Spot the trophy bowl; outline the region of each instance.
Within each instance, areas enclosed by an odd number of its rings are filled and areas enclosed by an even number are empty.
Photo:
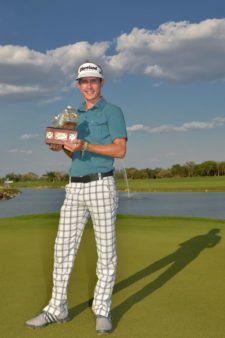
[[[66,142],[73,142],[76,138],[77,140],[77,130],[76,132],[77,118],[78,116],[76,110],[70,106],[68,106],[60,113],[53,118],[53,126],[47,127],[45,130],[45,143],[48,144],[62,144],[62,145]]]

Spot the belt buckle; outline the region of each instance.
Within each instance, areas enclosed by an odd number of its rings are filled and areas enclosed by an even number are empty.
[[[98,173],[98,180],[101,180],[102,178],[102,174],[100,173]]]

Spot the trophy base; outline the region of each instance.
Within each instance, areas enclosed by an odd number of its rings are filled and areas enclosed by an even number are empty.
[[[57,128],[51,127],[47,127],[45,130],[45,143],[48,144],[62,144],[62,145],[67,142],[72,142],[77,139],[77,132],[76,130]]]

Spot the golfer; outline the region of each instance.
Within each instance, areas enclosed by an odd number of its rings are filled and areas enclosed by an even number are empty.
[[[92,309],[96,317],[96,333],[108,333],[112,331],[112,324],[110,312],[112,294],[115,281],[117,264],[115,225],[118,203],[118,197],[114,179],[113,166],[115,158],[124,158],[126,150],[127,133],[123,113],[119,107],[107,102],[101,95],[101,91],[104,84],[103,72],[100,66],[91,62],[86,62],[78,68],[76,80],[84,101],[78,109],[78,123],[76,128],[78,132],[78,139],[64,145],[63,149],[72,159],[69,182],[66,186],[66,194],[64,203],[61,209],[59,227],[55,242],[54,255],[53,287],[52,296],[47,306],[35,317],[26,322],[27,327],[40,328],[52,323],[62,323],[69,320],[67,300],[67,289],[74,262],[86,222],[91,216],[93,224],[98,258],[96,271],[97,275],[97,283],[95,288]],[[62,149],[62,145],[50,145],[50,149],[57,151]]]

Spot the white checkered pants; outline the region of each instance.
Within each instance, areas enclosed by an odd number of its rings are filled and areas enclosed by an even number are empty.
[[[49,303],[44,310],[56,316],[63,312],[67,311],[67,289],[74,262],[84,228],[84,227],[90,215],[93,222],[98,258],[96,271],[98,280],[95,288],[94,297],[92,308],[96,315],[108,316],[110,310],[112,293],[115,280],[117,261],[116,249],[115,226],[116,216],[118,205],[118,196],[113,176],[109,176],[99,180],[88,183],[69,183],[66,187],[66,195],[64,203],[61,209],[59,227],[55,243],[54,260],[53,285],[52,297]]]

